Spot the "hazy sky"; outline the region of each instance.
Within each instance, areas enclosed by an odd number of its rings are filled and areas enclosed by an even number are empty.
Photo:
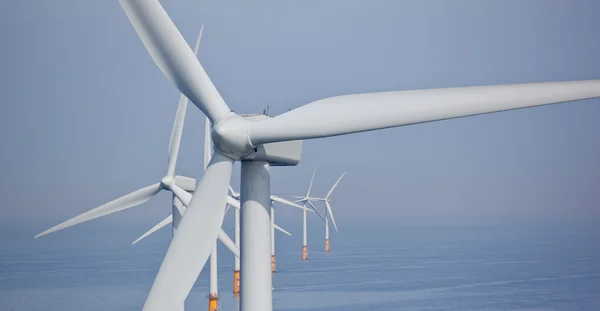
[[[201,24],[206,24],[199,58],[229,106],[237,112],[258,113],[271,104],[273,115],[327,96],[351,93],[510,83],[600,79],[599,1],[348,1],[163,1],[163,5],[189,43],[194,42]],[[117,1],[36,1],[4,1],[0,6],[0,94],[2,101],[0,136],[2,172],[0,192],[0,221],[16,224],[37,224],[35,232],[134,190],[159,181],[166,171],[168,142],[179,93],[152,62]],[[322,196],[345,169],[349,171],[332,199],[340,230],[351,223],[396,222],[400,225],[419,223],[483,224],[498,223],[580,223],[599,220],[600,100],[577,102],[304,142],[303,159],[297,167],[272,169],[272,193],[299,194],[305,192],[313,169],[318,163],[314,192]],[[189,105],[177,173],[201,177],[203,116],[195,106]],[[170,195],[162,194],[143,206],[99,222],[103,225],[142,223],[149,226],[170,213]],[[239,190],[239,163],[234,167],[233,186]],[[289,213],[281,217],[298,217],[300,213]]]

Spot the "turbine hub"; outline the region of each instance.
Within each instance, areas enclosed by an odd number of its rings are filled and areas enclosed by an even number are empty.
[[[164,187],[169,188],[175,182],[175,178],[174,180],[173,176],[166,176],[161,179],[161,183]]]
[[[212,138],[214,143],[215,149],[224,155],[233,159],[238,160],[256,150],[250,143],[247,132],[248,125],[251,121],[245,119],[237,115],[232,115],[216,122],[212,128]]]

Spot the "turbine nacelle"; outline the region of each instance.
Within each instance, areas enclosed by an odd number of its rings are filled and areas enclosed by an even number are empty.
[[[212,139],[216,150],[228,157],[235,160],[257,160],[268,161],[271,166],[294,166],[298,164],[301,158],[302,144],[302,140],[280,142],[257,145],[253,145],[250,140],[248,130],[252,122],[260,122],[271,118],[261,114],[247,114],[245,115],[230,115],[218,121],[213,125],[212,132]]]

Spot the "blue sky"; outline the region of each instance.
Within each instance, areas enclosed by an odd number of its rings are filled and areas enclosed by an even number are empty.
[[[258,113],[268,104],[274,114],[329,96],[352,93],[475,85],[593,79],[600,79],[599,1],[305,1],[299,2],[263,1],[164,1],[163,5],[189,43],[194,41],[201,24],[206,24],[199,58],[229,106],[237,112]],[[117,1],[12,1],[0,4],[0,80],[1,97],[0,136],[2,175],[0,190],[0,221],[31,226],[28,237],[54,224],[134,190],[158,181],[166,171],[168,141],[179,94],[152,62]],[[296,167],[272,169],[272,193],[297,194],[305,192],[314,167],[319,164],[314,192],[323,195],[343,171],[349,171],[332,198],[340,230],[350,224],[371,226],[376,222],[399,225],[442,223],[449,224],[581,224],[598,220],[600,139],[600,100],[571,103],[305,142],[301,164]],[[203,116],[192,104],[188,110],[177,173],[201,177]],[[137,209],[99,221],[95,228],[112,225],[123,227],[133,223],[150,226],[170,213],[170,195],[163,194]],[[239,190],[239,164],[234,168],[233,185]],[[301,215],[291,212],[282,214],[282,222]]]

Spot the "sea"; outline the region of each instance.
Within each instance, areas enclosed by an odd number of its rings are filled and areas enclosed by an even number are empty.
[[[294,232],[291,237],[281,234],[276,235],[277,272],[273,274],[273,310],[314,310],[331,311],[372,310],[507,310],[534,311],[551,310],[600,311],[600,227],[554,226],[537,227],[487,226],[435,226],[385,227],[364,225],[331,232],[331,252],[325,252],[322,232],[309,233],[309,260],[301,260],[301,232]],[[119,228],[109,228],[105,223],[82,229],[71,229],[36,240],[32,238],[36,228],[7,230],[11,225],[4,225],[0,232],[0,310],[88,311],[103,310],[140,310],[166,250],[170,236],[167,230],[136,245],[131,245],[137,234],[119,232]],[[219,272],[220,310],[239,310],[239,300],[233,293],[233,256],[223,247],[219,247]],[[186,302],[186,310],[206,310],[208,306],[208,269],[204,269]]]

